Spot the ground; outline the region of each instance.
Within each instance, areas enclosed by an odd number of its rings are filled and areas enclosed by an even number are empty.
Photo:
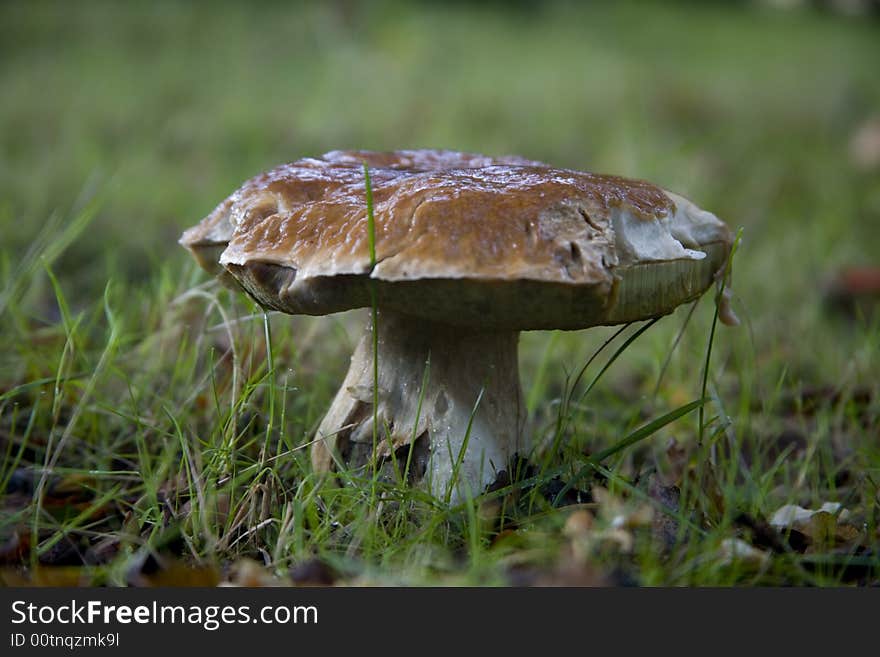
[[[458,584],[868,584],[880,578],[880,328],[875,267],[880,266],[880,95],[878,17],[838,15],[827,10],[770,8],[761,3],[322,3],[299,8],[282,3],[28,3],[0,5],[0,324],[1,576],[4,582],[145,584],[234,582]],[[451,510],[415,490],[353,481],[336,488],[311,471],[306,448],[346,369],[364,312],[317,319],[267,315],[241,295],[220,287],[195,265],[176,240],[246,178],[280,163],[338,148],[396,149],[420,146],[519,155],[563,166],[644,178],[690,197],[742,232],[731,282],[739,328],[716,327],[712,295],[659,321],[614,355],[642,326],[630,326],[577,376],[615,329],[522,334],[520,356],[530,435],[541,449],[490,496]],[[833,283],[852,266],[865,268],[843,285]]]

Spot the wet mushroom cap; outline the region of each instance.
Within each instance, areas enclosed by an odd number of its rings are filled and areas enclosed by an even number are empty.
[[[479,155],[447,151],[335,152],[281,166],[248,181],[199,224],[184,233],[181,242],[212,273],[228,272],[262,305],[292,314],[320,315],[371,305],[370,284],[375,285],[379,307],[437,322],[491,330],[574,329],[639,320],[664,314],[703,293],[726,262],[732,238],[725,224],[687,200],[644,181],[556,168],[515,157],[494,159]],[[371,266],[363,161],[369,165],[374,202],[376,266]]]

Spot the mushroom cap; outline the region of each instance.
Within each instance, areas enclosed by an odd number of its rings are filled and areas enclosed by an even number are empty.
[[[496,330],[573,329],[645,319],[665,314],[703,293],[726,262],[732,241],[728,226],[686,199],[644,181],[557,168],[516,157],[495,158],[451,151],[422,150],[389,152],[337,151],[283,165],[249,180],[179,240],[209,272],[231,276],[262,305],[288,313],[319,315],[371,305],[371,286],[380,307],[444,323]],[[369,166],[374,205],[376,265],[371,262],[363,162]]]

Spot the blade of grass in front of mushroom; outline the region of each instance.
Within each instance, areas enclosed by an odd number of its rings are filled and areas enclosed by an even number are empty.
[[[473,421],[483,396],[484,388],[481,388],[474,405],[471,410],[462,443],[458,451],[457,455],[453,455],[451,445],[447,444],[447,449],[449,450],[450,460],[454,460],[452,472],[444,497],[444,504],[449,505],[453,493],[458,483],[460,469],[469,444]],[[477,494],[477,491],[472,492]]]
[[[379,472],[379,468],[377,452],[378,446],[378,384],[379,359],[378,348],[378,311],[375,280],[371,276],[369,282],[371,305],[371,329],[373,360],[372,410],[373,414],[372,429],[372,462],[374,483],[371,489],[371,498],[375,498],[375,480]],[[364,173],[367,215],[368,240],[370,263],[370,274],[375,268],[377,263],[376,252],[376,240],[373,195],[368,163],[365,160],[362,164]]]
[[[424,397],[430,375],[430,371],[431,355],[429,350],[427,358],[420,388],[412,434],[408,448],[406,461],[401,484],[406,485],[409,480],[409,475],[413,454],[418,437],[417,433],[423,405]]]

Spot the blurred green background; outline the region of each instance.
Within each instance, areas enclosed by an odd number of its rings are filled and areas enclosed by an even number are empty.
[[[877,185],[862,185],[848,157],[848,141],[861,122],[880,111],[880,33],[876,20],[812,10],[782,11],[747,3],[592,3],[468,2],[176,3],[164,2],[3,3],[0,13],[0,146],[0,191],[5,249],[26,245],[48,213],[68,212],[85,190],[106,187],[107,201],[90,238],[76,245],[70,267],[99,269],[108,258],[135,277],[149,273],[155,261],[184,256],[173,246],[179,231],[201,218],[244,179],[279,163],[337,148],[385,149],[431,147],[518,154],[559,165],[643,177],[688,194],[736,226],[744,226],[749,262],[762,250],[790,269],[780,276],[816,274],[834,263],[877,255]],[[791,232],[820,234],[816,250],[789,251]]]

